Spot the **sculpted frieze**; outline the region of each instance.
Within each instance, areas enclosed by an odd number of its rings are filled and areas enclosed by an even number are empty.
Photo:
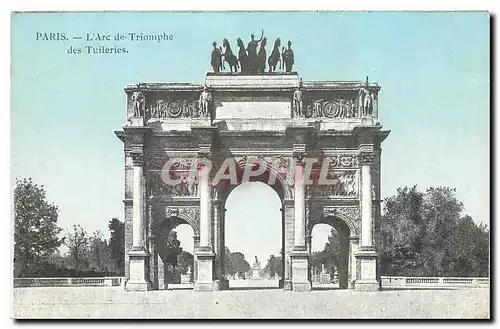
[[[327,197],[331,198],[344,197],[358,197],[358,191],[359,179],[356,171],[347,171],[345,172],[329,172],[324,183],[325,184],[320,184],[320,179],[315,179],[312,184],[306,185],[306,192],[309,197]]]
[[[365,87],[358,90],[342,92],[343,91],[332,94],[318,94],[300,87],[293,92],[291,108],[292,106],[293,117],[320,118],[327,118],[346,119],[367,117],[373,115],[373,103],[376,95]]]
[[[170,207],[170,206],[165,208],[165,216],[166,218],[170,217],[174,217],[189,218],[195,221],[196,221],[199,215],[199,208],[197,207]]]
[[[150,117],[158,119],[175,118],[194,118],[209,117],[214,102],[211,95],[206,88],[197,96],[192,93],[181,95],[162,95],[161,97],[153,99],[148,103],[147,111]]]
[[[339,217],[344,220],[347,225],[351,231],[351,235],[356,236],[359,230],[360,214],[360,210],[358,206],[327,206],[323,208],[323,217]]]
[[[332,155],[334,156],[329,156],[324,159],[329,162],[329,166],[332,168],[337,167],[357,167],[358,165],[358,157],[355,155]]]

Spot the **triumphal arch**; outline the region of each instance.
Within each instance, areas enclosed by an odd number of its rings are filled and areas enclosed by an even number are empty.
[[[341,234],[339,274],[340,287],[361,290],[379,290],[377,255],[374,238],[380,215],[380,189],[381,143],[388,135],[378,121],[378,84],[367,81],[304,81],[296,72],[227,74],[207,73],[203,84],[179,83],[140,83],[126,86],[127,106],[127,122],[115,133],[124,142],[125,193],[124,197],[126,240],[126,290],[149,290],[163,287],[158,273],[159,263],[165,255],[165,240],[169,231],[182,223],[190,224],[194,233],[194,291],[218,290],[228,288],[228,283],[224,270],[225,230],[225,201],[233,189],[246,180],[264,182],[273,188],[281,199],[282,235],[282,264],[283,272],[280,284],[283,289],[308,292],[311,288],[310,264],[312,227],[319,223],[329,224]]]

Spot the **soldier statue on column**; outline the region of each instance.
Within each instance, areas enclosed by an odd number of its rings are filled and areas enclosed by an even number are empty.
[[[132,94],[131,98],[133,103],[134,117],[140,117],[144,116],[145,108],[145,96],[143,91],[136,91]]]
[[[303,100],[301,88],[302,86],[302,80],[299,85],[299,88],[294,91],[293,98],[293,104],[292,102],[295,117],[304,116],[303,109]]]
[[[294,62],[294,54],[292,49],[291,48],[291,41],[288,41],[287,46],[288,44],[287,50],[283,49],[282,55],[284,64],[285,64],[285,72],[291,72]]]
[[[214,40],[213,45],[213,50],[211,56],[211,64],[214,71],[214,73],[219,73],[223,67],[222,58],[222,54],[220,48],[217,47],[217,44]]]
[[[360,116],[363,117],[371,116],[373,112],[373,95],[374,94],[370,93],[369,89],[368,77],[366,77],[366,81],[365,86],[361,88],[359,92],[358,103]]]
[[[211,94],[207,91],[207,87],[205,85],[203,91],[200,95],[198,103],[201,117],[202,116],[207,116],[209,113],[210,108],[210,104],[212,100]]]

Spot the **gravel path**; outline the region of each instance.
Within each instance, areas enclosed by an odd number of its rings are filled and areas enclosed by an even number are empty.
[[[13,317],[18,318],[185,318],[189,319],[202,318],[339,318],[489,318],[489,290],[480,288],[464,290],[412,290],[369,292],[358,292],[350,290],[319,290],[303,293],[273,289],[220,291],[214,292],[194,292],[190,290],[181,290],[138,292],[125,292],[121,287],[62,288],[14,288]]]

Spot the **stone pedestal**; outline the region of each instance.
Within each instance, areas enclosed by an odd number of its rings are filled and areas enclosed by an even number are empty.
[[[194,285],[194,291],[214,291],[213,268],[213,264],[215,255],[212,251],[208,250],[200,250],[196,252],[198,260],[198,276],[196,281]]]
[[[250,279],[256,280],[260,280],[261,279],[260,275],[259,271],[260,272],[258,268],[253,268],[252,270],[252,274]]]
[[[291,252],[292,268],[292,291],[311,291],[311,283],[308,278],[308,269],[309,255],[306,250],[295,250]]]
[[[357,267],[359,268],[359,278],[355,282],[354,286],[355,290],[362,291],[376,291],[380,290],[380,284],[376,279],[376,275],[377,253],[373,247],[361,247],[359,251],[356,254]]]
[[[160,256],[158,254],[158,288],[159,290],[163,290],[166,289],[165,279],[164,264]]]
[[[129,122],[130,126],[137,127],[143,127],[144,125],[144,118],[142,117],[131,117],[130,119],[129,117]]]
[[[125,286],[126,291],[146,291],[151,289],[151,285],[147,279],[145,270],[149,259],[149,254],[144,250],[131,250],[128,254],[129,258],[130,270],[130,277]]]

